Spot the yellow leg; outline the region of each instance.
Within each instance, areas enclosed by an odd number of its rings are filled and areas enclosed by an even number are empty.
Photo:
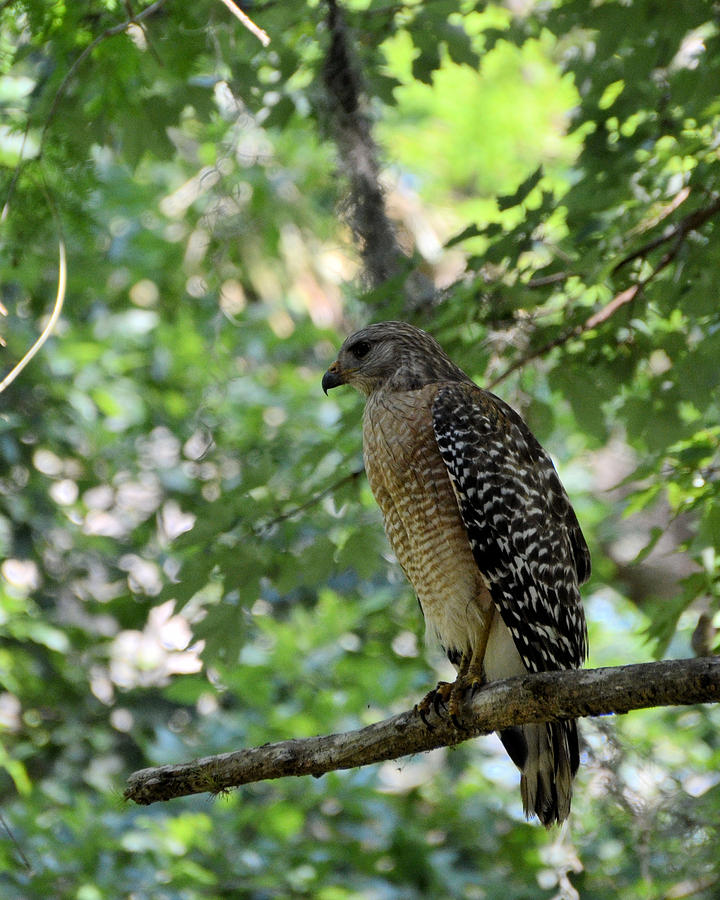
[[[454,725],[460,729],[464,728],[458,715],[461,702],[466,691],[475,689],[485,684],[484,659],[496,608],[492,605],[485,619],[480,637],[471,654],[465,654],[461,662],[456,680],[452,686],[447,706],[449,715]]]
[[[467,676],[476,676],[477,683],[481,684],[485,683],[484,665],[484,660],[490,633],[494,618],[496,613],[494,604],[492,604],[487,614],[479,640],[474,650],[473,656],[468,669]]]
[[[414,707],[429,730],[433,729],[427,717],[431,710],[440,716],[440,707],[446,707],[451,720],[458,729],[465,730],[458,715],[462,699],[467,690],[476,688],[485,684],[484,659],[490,632],[495,614],[494,604],[486,616],[479,639],[472,652],[463,654],[459,664],[456,679],[453,683],[441,682]]]

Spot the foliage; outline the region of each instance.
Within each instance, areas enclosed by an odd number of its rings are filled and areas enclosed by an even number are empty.
[[[596,575],[587,590],[593,665],[688,653],[698,614],[718,612],[720,543],[718,480],[720,313],[718,305],[718,31],[713,6],[701,0],[542,4],[522,14],[488,4],[352,2],[343,15],[386,167],[386,198],[411,267],[439,285],[436,301],[409,308],[397,282],[358,296],[359,262],[342,217],[346,172],[334,177],[333,115],[320,78],[327,45],[326,6],[291,1],[247,8],[273,40],[266,49],[220,3],[132,5],[99,0],[67,4],[17,0],[0,6],[0,169],[6,206],[0,273],[7,369],[33,341],[56,292],[58,234],[66,236],[69,264],[66,306],[58,334],[0,399],[0,728],[2,732],[0,890],[8,898],[392,897],[565,897],[602,898],[717,895],[718,717],[716,709],[658,710],[585,727],[588,743],[570,831],[554,836],[522,821],[515,773],[493,739],[368,770],[250,787],[230,796],[130,810],[119,799],[124,775],[134,769],[277,739],[351,728],[413,703],[444,670],[437,655],[423,649],[417,604],[387,552],[378,514],[361,474],[358,400],[350,396],[323,398],[318,383],[343,334],[359,322],[400,315],[434,332],[463,367],[516,405],[557,459],[592,547]]]

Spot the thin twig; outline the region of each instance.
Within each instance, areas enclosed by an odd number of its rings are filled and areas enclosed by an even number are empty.
[[[6,822],[1,812],[0,813],[0,823],[14,846],[19,856],[22,863],[28,872],[28,873],[33,874],[33,869],[22,847]]]
[[[720,881],[720,876],[714,875],[707,875],[681,881],[674,884],[665,892],[664,896],[665,900],[689,900],[689,898],[697,898],[702,895],[707,896],[717,896],[717,893],[707,894],[706,892]]]
[[[684,203],[689,197],[691,193],[690,187],[686,185],[677,192],[668,203],[664,205],[653,215],[648,218],[643,220],[629,230],[627,237],[632,238],[640,234],[646,233],[656,227]]]
[[[687,235],[701,226],[720,211],[720,197],[713,204],[688,215],[669,233],[645,246],[646,252],[672,240],[672,245],[655,266],[648,276],[615,295],[604,307],[590,316],[583,322],[567,329],[548,342],[524,355],[514,362],[503,372],[489,383],[488,387],[492,389],[512,374],[534,360],[605,322],[619,310],[635,299],[654,278],[675,259]],[[637,256],[643,254],[639,251],[626,257],[615,267],[614,271]]]
[[[720,197],[708,206],[701,208],[690,213],[674,226],[658,237],[648,242],[619,261],[612,269],[612,274],[616,273],[626,265],[638,258],[642,258],[658,247],[671,241],[684,239],[688,233],[699,228],[720,211]],[[676,202],[674,206],[670,204],[665,215],[674,210],[680,204]],[[681,202],[689,195],[689,188],[686,193],[680,192]],[[656,224],[661,220],[663,216],[654,223]]]
[[[446,716],[429,713],[429,728],[415,708],[357,731],[280,742],[204,758],[187,763],[140,770],[129,776],[124,798],[143,805],[203,792],[216,793],[256,781],[291,776],[312,775],[316,777],[330,771],[356,767],[455,744],[476,736],[521,724],[627,712],[635,709],[720,702],[720,657],[696,659],[675,660],[589,670],[543,673],[493,682],[465,701],[460,729]]]
[[[66,270],[66,253],[64,240],[61,231],[58,237],[58,250],[59,256],[58,271],[57,292],[53,310],[43,331],[31,347],[0,383],[0,394],[4,391],[16,378],[38,352],[51,335],[56,325],[62,310],[65,296],[67,271]],[[50,204],[59,226],[59,217],[52,203]]]
[[[364,473],[364,469],[352,471],[315,494],[306,501],[294,507],[287,511],[257,525],[252,529],[255,534],[261,534],[277,524],[290,519],[314,506],[327,496],[333,493],[341,487],[356,480]]]
[[[226,7],[249,31],[259,39],[264,46],[268,46],[271,40],[269,36],[263,29],[258,26],[249,18],[245,12],[240,9],[230,0],[220,0]]]
[[[564,272],[560,272],[529,279],[525,286],[529,288],[538,288],[564,282],[569,278],[570,278],[572,273]]]
[[[125,32],[132,24],[138,24],[156,12],[165,4],[166,0],[154,0],[156,1],[133,17],[117,25],[109,27],[97,37],[85,48],[72,65],[66,74],[57,90],[46,119],[40,139],[40,148],[42,148],[47,131],[54,117],[55,113],[71,79],[81,64],[87,57],[100,43],[109,38]]]

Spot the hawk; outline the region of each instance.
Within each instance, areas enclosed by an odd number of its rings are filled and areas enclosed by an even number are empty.
[[[432,704],[446,703],[455,723],[459,702],[466,690],[488,681],[535,672],[580,668],[587,654],[587,631],[578,588],[590,575],[590,555],[578,521],[552,462],[520,416],[500,398],[478,387],[446,354],[433,336],[409,324],[391,321],[369,325],[347,338],[322,380],[323,390],[349,383],[366,397],[363,421],[363,456],[369,483],[380,508],[391,547],[417,595],[429,632],[436,636],[458,674],[453,685],[440,684],[419,706],[423,718]],[[546,827],[569,815],[573,780],[579,764],[578,730],[575,720],[517,726],[503,730],[499,736],[521,775],[521,793],[525,815],[535,814]]]

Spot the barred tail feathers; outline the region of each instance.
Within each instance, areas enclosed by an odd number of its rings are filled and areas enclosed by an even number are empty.
[[[573,780],[579,766],[579,748],[577,722],[571,721],[518,726],[504,730],[499,735],[508,753],[521,772],[521,793],[524,811],[528,818],[535,814],[545,827],[564,822],[570,811]]]
[[[498,733],[511,759],[521,772],[521,793],[524,811],[528,818],[535,814],[546,827],[564,821],[570,812],[573,780],[579,766],[579,740],[576,720],[533,724],[511,727]],[[525,674],[527,670],[521,659],[509,630],[499,616],[494,617],[485,656],[485,672],[489,681]]]

